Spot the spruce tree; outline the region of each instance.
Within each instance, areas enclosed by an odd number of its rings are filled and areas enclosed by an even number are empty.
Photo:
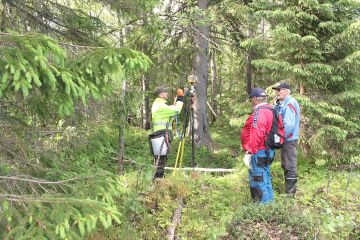
[[[358,1],[308,0],[275,1],[274,2],[256,1],[253,5],[258,9],[257,14],[264,18],[271,28],[269,35],[269,39],[266,43],[266,58],[256,60],[252,63],[260,70],[265,71],[264,76],[271,79],[272,83],[285,79],[298,90],[300,94],[299,98],[304,114],[302,121],[303,136],[302,143],[308,146],[317,159],[335,163],[356,161],[360,144],[359,138],[360,120],[356,107],[360,102],[358,97],[360,88],[359,75],[359,53],[360,47],[359,43],[360,25],[358,21],[360,5]]]

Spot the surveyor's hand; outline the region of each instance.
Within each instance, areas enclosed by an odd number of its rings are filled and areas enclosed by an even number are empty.
[[[243,160],[245,165],[248,169],[251,169],[251,155],[250,153],[246,153],[244,156]]]
[[[177,89],[177,96],[179,97],[183,97],[184,95],[184,90],[182,89]]]

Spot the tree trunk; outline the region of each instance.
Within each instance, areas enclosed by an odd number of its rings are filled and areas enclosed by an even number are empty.
[[[2,4],[3,10],[1,14],[0,30],[1,32],[5,32],[7,28],[9,17],[10,19],[10,4],[6,1],[8,0],[2,0]]]
[[[252,80],[253,73],[252,68],[252,54],[253,56],[252,50],[250,50],[247,52],[246,61],[246,75],[247,91],[249,95],[251,91],[253,85]]]
[[[194,39],[195,45],[197,49],[197,53],[194,62],[194,72],[197,77],[198,81],[195,85],[197,96],[197,100],[195,106],[195,125],[194,127],[196,144],[199,146],[204,145],[211,149],[211,137],[209,131],[208,119],[207,114],[207,92],[208,70],[208,49],[209,27],[205,24],[200,22],[204,18],[200,16],[196,27],[196,31]],[[201,10],[206,10],[208,6],[208,0],[198,0],[198,5]]]
[[[299,85],[299,91],[300,95],[304,95],[305,94],[305,90],[304,85],[305,84],[301,83]]]
[[[218,76],[219,80],[218,87],[219,99],[223,98],[222,97],[222,62],[220,61],[218,72]],[[220,113],[217,115],[222,115],[222,109],[220,104],[218,105],[219,109],[218,113]]]
[[[253,78],[253,74],[252,59],[254,58],[255,52],[253,48],[252,50],[251,46],[246,53],[246,79],[247,91],[249,95],[251,91],[254,86]],[[254,37],[254,31],[251,27],[248,31],[249,37]]]
[[[118,171],[120,175],[124,175],[124,154],[125,134],[125,125],[127,116],[126,113],[125,102],[126,86],[126,82],[125,78],[122,82],[122,85],[121,98],[119,111],[120,111],[119,129],[119,145],[118,164]]]
[[[211,60],[210,64],[211,68],[211,106],[215,114],[217,114],[217,104],[216,100],[217,92],[217,74],[216,55],[216,50],[214,49],[213,48],[211,56]],[[213,113],[212,116],[212,122],[213,124],[216,120],[216,117]]]
[[[150,128],[151,121],[151,117],[150,102],[149,97],[147,93],[149,90],[149,83],[147,78],[144,74],[142,77],[142,83],[143,97],[144,95],[143,102],[142,114],[143,116],[143,127],[145,130],[149,130]]]
[[[300,80],[299,83],[300,81],[299,86],[299,93],[300,95],[304,95],[305,94],[305,90],[303,82]],[[302,69],[304,69],[305,65],[303,61],[301,59],[300,64]]]

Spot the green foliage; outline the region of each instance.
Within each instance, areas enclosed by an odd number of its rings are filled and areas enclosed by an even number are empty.
[[[108,170],[114,173],[116,172],[116,154],[118,147],[118,133],[111,129],[105,126],[97,129],[93,133],[87,134],[85,142],[84,139],[84,135],[72,137],[72,138],[62,144],[64,147],[64,152],[61,154],[64,162],[71,160],[72,164],[68,166],[75,171],[77,169],[86,172],[90,170],[99,168]]]
[[[229,175],[227,176],[215,178],[207,176],[201,176],[190,184],[192,187],[186,200],[186,207],[182,214],[181,227],[180,225],[177,234],[183,239],[218,239],[218,237],[223,235],[227,232],[225,226],[229,223],[232,217],[234,209],[248,200],[247,191],[247,183],[237,175]]]
[[[204,14],[193,0],[183,2],[126,0],[114,1],[69,1],[69,7],[57,1],[23,1],[7,1],[11,6],[0,4],[3,11],[0,57],[1,136],[0,193],[0,239],[161,239],[165,236],[180,197],[184,198],[181,224],[176,229],[177,237],[182,239],[257,238],[268,237],[309,239],[314,238],[343,239],[356,236],[360,221],[358,211],[359,190],[358,171],[334,172],[325,170],[325,166],[340,164],[356,164],[360,161],[359,68],[359,1],[326,1],[301,0],[273,2],[263,1],[242,2],[233,0],[209,1],[209,8]],[[196,165],[204,167],[238,168],[237,172],[230,174],[178,173],[174,178],[168,171],[165,179],[151,183],[154,172],[147,139],[147,132],[127,124],[125,131],[125,158],[137,163],[126,165],[124,177],[115,176],[117,166],[120,115],[127,113],[134,126],[142,124],[140,104],[155,85],[166,84],[174,88],[186,85],[186,75],[191,74],[196,47],[193,41],[195,23],[211,23],[209,51],[215,55],[217,66],[218,92],[209,97],[217,101],[222,111],[212,129],[213,151],[203,148],[194,150]],[[302,107],[300,151],[306,158],[299,161],[299,185],[295,200],[283,199],[283,173],[278,158],[271,168],[276,198],[275,203],[265,206],[251,204],[247,172],[240,159],[239,131],[251,109],[245,89],[248,57],[253,58],[253,85],[263,87],[287,77],[296,93],[298,83],[306,91],[304,96],[295,95]],[[119,85],[124,78],[128,83],[125,112],[119,110]],[[62,36],[56,40],[45,35],[31,34],[20,35],[5,33],[10,28],[15,31],[45,32],[53,37]],[[191,166],[191,143],[187,137],[183,166]],[[173,143],[167,166],[174,166],[178,142],[176,138]],[[150,70],[143,76],[150,88],[144,91],[138,74]],[[73,45],[91,43],[99,47]],[[130,49],[141,50],[151,58],[141,53]],[[125,48],[106,47],[119,45]],[[198,22],[199,15],[205,18]]]
[[[214,149],[210,150],[204,147],[197,148],[195,145],[195,166],[201,167],[218,168],[234,168],[235,164],[234,160],[238,154],[239,150],[238,146],[239,142],[237,136],[233,139],[224,139],[222,142],[223,132],[212,133],[212,136],[216,142],[214,145]],[[182,166],[192,166],[192,150],[191,139],[188,135],[185,140],[183,160]],[[168,162],[169,166],[174,166],[175,164],[176,156],[179,144],[179,140],[177,137],[172,144]]]
[[[271,238],[276,236],[282,239],[289,239],[295,236],[299,239],[309,239],[315,237],[316,225],[316,220],[306,217],[298,206],[294,206],[294,202],[287,200],[278,200],[275,204],[261,205],[250,204],[242,207],[235,213],[234,218],[228,228],[229,234],[229,239],[262,239]]]
[[[357,199],[357,193],[355,193],[359,183],[358,172],[348,172],[344,171],[336,172],[327,170],[322,167],[310,166],[306,166],[306,168],[301,167],[301,169],[309,174],[310,178],[304,178],[300,183],[299,189],[302,189],[302,195],[299,201],[302,205],[309,206],[313,209],[314,214],[317,214],[318,218],[321,222],[319,226],[324,238],[337,239],[346,239],[351,233],[355,227],[359,225],[360,218],[356,209]]]
[[[159,1],[160,0],[148,0],[150,1],[134,0],[131,1],[127,0],[118,0],[120,1],[110,2],[111,7],[114,8],[115,11],[125,15],[125,16],[130,18],[135,16],[144,15],[146,14],[154,8]]]
[[[326,159],[327,164],[349,163],[353,162],[352,158],[360,153],[356,147],[358,142],[359,126],[359,120],[357,116],[353,115],[353,112],[350,107],[343,108],[348,105],[351,106],[352,100],[348,103],[341,101],[341,105],[339,99],[326,99],[326,101],[313,101],[309,98],[304,96],[297,96],[302,107],[305,117],[303,120],[303,142],[311,151],[317,158]]]
[[[349,146],[348,142],[354,143],[359,136],[359,119],[353,104],[358,104],[358,99],[349,96],[357,95],[359,87],[358,57],[359,45],[351,43],[357,42],[359,30],[356,11],[360,4],[353,1],[327,1],[323,2],[311,1],[293,1],[281,3],[266,3],[261,1],[251,4],[257,11],[271,26],[269,33],[271,39],[258,43],[268,47],[264,58],[257,59],[252,62],[260,75],[266,74],[272,78],[272,82],[285,79],[293,85],[292,92],[296,91],[297,87],[304,89],[307,96],[297,96],[302,108],[303,119],[301,119],[303,128],[302,141],[308,149],[310,154],[326,160],[327,164],[350,163],[352,158],[360,152],[355,152],[353,147]]]
[[[5,224],[6,228],[1,229],[4,239],[32,239],[36,238],[67,239],[80,239],[87,233],[93,232],[99,225],[106,229],[112,226],[113,222],[120,224],[121,214],[115,204],[116,199],[123,193],[123,184],[121,180],[106,172],[103,172],[92,177],[80,176],[61,187],[62,183],[54,184],[54,189],[50,185],[42,186],[44,193],[37,195],[27,195],[16,196],[6,198],[1,201],[3,212],[6,220]],[[22,203],[20,204],[13,203],[14,197]],[[34,190],[34,186],[32,186],[32,191]],[[8,204],[11,200],[11,205]]]
[[[66,57],[65,50],[60,47],[54,40],[46,36],[38,35],[19,36],[15,35],[4,35],[0,37],[10,45],[0,49],[1,54],[0,67],[3,70],[1,74],[0,93],[4,97],[9,97],[19,92],[29,103],[33,103],[35,113],[39,105],[49,108],[58,108],[58,112],[60,116],[67,116],[74,111],[74,105],[77,100],[81,100],[85,105],[89,98],[99,99],[114,92],[119,85],[121,80],[134,73],[148,70],[150,62],[149,58],[142,53],[130,49],[122,48],[92,48],[73,59]],[[46,99],[41,97],[46,95]]]
[[[50,0],[25,0],[27,1],[5,2],[5,1],[1,3],[2,9],[9,8],[7,13],[4,12],[4,21],[1,22],[2,32],[7,32],[11,31],[22,32],[43,33],[56,38],[74,43],[98,44],[105,45],[105,43],[102,35],[106,33],[108,27],[106,23],[98,14],[93,13],[99,11],[99,5],[96,5],[93,0],[86,0],[66,2],[57,0],[54,1]]]
[[[181,222],[176,231],[177,235],[183,239],[217,239],[222,236],[231,237],[241,234],[245,236],[262,236],[262,233],[273,229],[271,233],[284,237],[293,236],[305,239],[316,227],[319,231],[318,236],[326,236],[330,239],[347,235],[359,221],[355,211],[342,210],[339,206],[347,206],[350,210],[356,206],[358,180],[356,171],[352,174],[347,188],[348,173],[331,173],[330,192],[316,191],[326,187],[327,182],[326,171],[303,161],[299,161],[299,172],[301,176],[296,202],[285,200],[277,194],[282,192],[283,184],[283,174],[278,158],[271,168],[276,198],[275,205],[264,206],[248,205],[251,201],[248,186],[247,170],[240,164],[239,171],[223,176],[207,174],[186,174],[178,173],[174,179],[168,171],[166,179],[150,183],[154,172],[149,166],[137,165],[126,168],[126,175],[119,178],[107,172],[93,173],[103,168],[116,172],[116,155],[117,137],[114,131],[107,127],[94,128],[93,133],[79,136],[59,137],[64,153],[59,155],[63,158],[61,165],[68,164],[57,179],[66,179],[77,176],[76,180],[67,183],[61,188],[44,187],[48,191],[31,198],[39,201],[26,201],[31,195],[26,195],[23,200],[28,210],[3,198],[1,202],[4,213],[0,231],[8,235],[7,225],[12,231],[10,236],[33,238],[31,234],[59,239],[63,233],[69,239],[158,239],[164,237],[171,221],[174,210],[178,207],[177,198],[181,196],[185,199]],[[125,156],[143,164],[149,164],[152,160],[149,155],[146,131],[135,128],[131,128],[126,131],[127,150]],[[229,149],[239,148],[237,136],[225,135],[213,129],[213,136],[220,148]],[[238,163],[239,159],[231,158],[228,163],[233,165]],[[254,235],[250,235],[249,224],[255,226]],[[208,152],[202,152],[199,156],[210,159]],[[112,225],[108,226],[108,215],[112,217]],[[172,166],[173,157],[170,157],[168,166]],[[316,213],[317,221],[310,220]],[[94,218],[96,219],[96,229],[93,228]],[[35,185],[36,189],[41,189],[39,186]],[[240,225],[241,233],[237,230]],[[302,209],[301,216],[298,209]],[[40,226],[47,226],[45,230]],[[49,174],[52,180],[54,175]]]

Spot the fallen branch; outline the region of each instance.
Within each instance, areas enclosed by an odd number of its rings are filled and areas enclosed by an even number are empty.
[[[213,115],[217,118],[217,115],[207,100],[207,104]]]
[[[175,236],[175,231],[178,224],[180,224],[181,216],[181,212],[184,204],[182,196],[178,198],[179,205],[177,209],[175,211],[173,217],[172,222],[170,226],[167,231],[167,239],[169,240],[173,240]]]

